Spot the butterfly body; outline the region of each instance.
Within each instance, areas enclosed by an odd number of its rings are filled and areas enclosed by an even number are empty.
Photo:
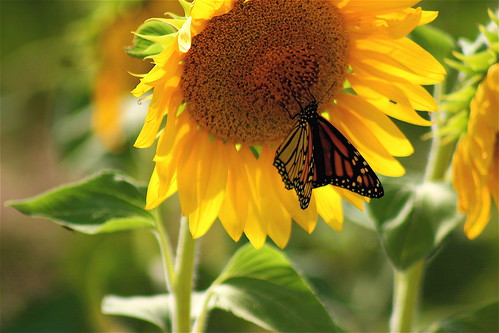
[[[277,149],[273,164],[277,169],[282,178],[286,189],[295,189],[302,209],[306,209],[309,204],[313,188],[329,185],[334,185],[371,198],[380,198],[384,194],[382,186],[377,176],[358,151],[339,131],[324,118],[317,113],[318,105],[316,101],[312,101],[295,116],[299,117],[295,126]]]

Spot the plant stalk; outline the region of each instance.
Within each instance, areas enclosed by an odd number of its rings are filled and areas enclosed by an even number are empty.
[[[420,260],[405,271],[399,271],[395,270],[394,283],[393,308],[392,315],[390,321],[390,333],[408,332],[412,332],[412,326],[413,318],[418,301],[419,292],[424,269],[424,260]]]
[[[191,298],[193,286],[193,281],[196,247],[196,243],[189,232],[188,217],[182,217],[180,224],[179,240],[177,250],[177,256],[175,264],[175,271],[174,290],[173,294],[174,298],[173,328],[173,332],[191,332]]]
[[[408,332],[412,332],[413,326],[413,318],[416,312],[424,270],[425,260],[420,260],[415,263],[404,271],[399,271],[395,270],[394,277],[394,289],[392,315],[390,321],[390,333]],[[424,175],[424,182],[439,181],[443,181],[449,166],[454,148],[454,142],[446,142],[441,139],[439,129],[446,119],[446,114],[432,113],[434,124],[432,128],[433,136],[427,166]],[[439,102],[445,85],[441,84],[435,86],[434,95],[435,100]]]

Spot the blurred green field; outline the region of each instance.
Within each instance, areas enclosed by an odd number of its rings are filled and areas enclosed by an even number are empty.
[[[123,72],[145,72],[148,66],[136,59],[124,59],[124,49],[132,39],[131,30],[147,16],[160,17],[168,10],[180,13],[177,1],[156,1],[145,10],[139,1],[5,1],[0,2],[1,46],[1,137],[2,201],[31,197],[65,182],[74,181],[103,169],[118,169],[146,184],[153,167],[153,149],[139,150],[131,146],[140,129],[147,107],[125,93],[134,87],[135,79],[126,75],[115,77],[123,87],[120,97],[124,112],[124,141],[110,154],[91,131],[91,113],[94,107],[94,89],[96,77],[109,54],[115,54]],[[137,320],[100,315],[100,300],[107,294],[133,295],[163,293],[162,269],[153,235],[146,231],[94,236],[88,236],[69,231],[42,220],[29,218],[8,207],[1,207],[1,332],[157,332],[154,326]],[[392,272],[375,233],[346,220],[343,232],[337,233],[321,222],[311,236],[295,225],[286,253],[311,282],[326,305],[346,328],[355,332],[386,331],[391,302]],[[468,241],[459,228],[449,236],[429,261],[424,284],[419,325],[423,328],[439,318],[496,300],[498,293],[498,227],[496,213],[479,239]],[[456,39],[477,37],[478,25],[488,23],[486,8],[497,9],[497,1],[477,1],[439,0],[419,3],[426,10],[439,10],[440,16],[432,25],[443,30]],[[218,274],[237,247],[246,242],[234,243],[216,222],[213,228],[202,239],[200,249],[200,265],[196,283],[198,289],[206,288]],[[397,122],[416,147],[415,155],[401,160],[410,173],[421,173],[430,145],[420,137],[429,130]],[[256,327],[220,310],[210,316],[208,328],[209,332],[260,331]],[[175,236],[180,213],[175,196],[164,205],[168,228]],[[121,44],[104,39],[110,33],[116,33],[116,39],[127,41]]]

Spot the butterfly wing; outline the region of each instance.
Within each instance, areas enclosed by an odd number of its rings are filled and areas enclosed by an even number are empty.
[[[314,188],[323,186],[329,184],[347,189],[358,194],[372,198],[379,198],[383,196],[384,192],[380,181],[372,169],[354,146],[332,125],[322,117],[320,116],[309,123],[312,133],[314,166],[312,184]]]
[[[276,151],[276,153],[273,165],[277,168],[287,189],[295,189],[298,196],[301,208],[306,209],[309,204],[313,186],[311,182],[313,177],[314,165],[311,129],[309,123],[299,121]]]

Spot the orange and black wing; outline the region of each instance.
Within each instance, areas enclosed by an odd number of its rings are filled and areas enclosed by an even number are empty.
[[[298,196],[301,208],[306,209],[309,204],[313,186],[311,182],[312,181],[314,168],[313,151],[311,136],[311,129],[309,124],[305,122],[298,122],[287,137],[277,149],[273,165],[277,168],[287,189],[295,189]]]
[[[380,181],[372,169],[354,146],[332,125],[320,115],[319,117],[309,122],[311,133],[312,131],[314,169],[312,182],[313,188],[319,187],[330,184],[344,188],[361,195],[372,198],[379,198],[383,196],[384,192]]]

